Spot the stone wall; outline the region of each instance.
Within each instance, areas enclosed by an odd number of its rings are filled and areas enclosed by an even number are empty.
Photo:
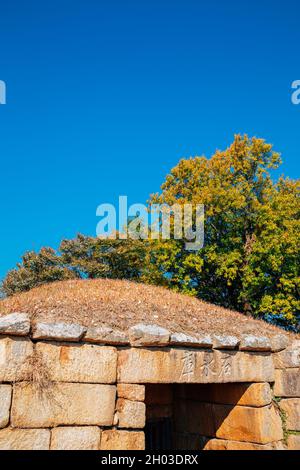
[[[26,314],[12,314],[0,318],[0,449],[65,449],[140,450],[145,448],[145,421],[160,413],[173,418],[174,447],[193,449],[257,449],[299,448],[300,412],[299,343],[288,345],[286,337],[280,334],[272,340],[246,335],[237,338],[230,336],[205,335],[192,337],[181,333],[172,333],[154,325],[137,325],[126,333],[106,327],[88,329],[80,325],[31,323]],[[151,402],[151,384],[166,384],[165,403]]]
[[[275,377],[274,394],[277,400],[283,422],[285,438],[286,443],[289,450],[300,450],[300,341],[295,341],[284,350],[273,355],[275,368]]]

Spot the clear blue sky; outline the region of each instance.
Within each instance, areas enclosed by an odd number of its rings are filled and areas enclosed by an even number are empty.
[[[150,193],[157,191],[165,176],[181,157],[202,154],[209,156],[218,148],[226,148],[235,133],[245,133],[267,138],[284,157],[283,173],[292,177],[299,177],[300,124],[300,106],[291,105],[291,82],[300,78],[300,0],[211,0],[55,0],[47,1],[1,0],[0,5],[0,79],[7,83],[7,105],[0,106],[1,210],[0,244],[1,248],[0,278],[15,265],[24,251],[39,248],[44,245],[57,247],[61,239],[74,237],[77,232],[94,235],[97,221],[95,211],[98,204],[105,202],[116,202],[118,195],[127,194],[130,202],[145,202]]]

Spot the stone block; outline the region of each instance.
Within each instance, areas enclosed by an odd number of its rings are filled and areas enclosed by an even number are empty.
[[[145,450],[145,437],[144,432],[140,431],[111,430],[110,430],[106,430],[102,432],[100,450]]]
[[[49,427],[53,427],[61,425],[92,425],[107,426],[112,425],[113,421],[115,404],[116,387],[112,385],[88,384],[78,384],[64,383],[54,384],[49,390],[39,391],[33,384],[19,383],[14,386],[11,414],[11,422],[13,427],[30,428]]]
[[[299,369],[293,368],[288,369],[277,369],[275,372],[275,379],[274,392],[275,396],[280,397],[300,397],[300,374]]]
[[[289,341],[289,337],[283,334],[277,334],[271,338],[271,344],[272,352],[278,352],[283,350],[288,347]]]
[[[210,335],[193,335],[193,336],[177,332],[179,333],[175,333],[171,334],[170,340],[170,344],[176,346],[185,346],[201,348],[212,348],[213,344],[213,341]]]
[[[296,435],[294,435],[290,434],[287,439],[287,444],[288,450],[300,450],[300,434]]]
[[[231,350],[237,348],[240,342],[238,338],[234,336],[228,335],[214,335],[213,338],[213,347],[217,349],[227,349]]]
[[[33,338],[36,339],[54,340],[61,341],[80,341],[87,330],[86,328],[82,326],[77,324],[57,323],[53,323],[37,322],[33,327]]]
[[[146,414],[146,408],[144,403],[140,402],[136,402],[129,400],[124,399],[120,397],[117,401],[116,412],[117,410],[118,426],[120,428],[133,428],[137,429],[140,428],[144,428],[145,424]]]
[[[12,391],[12,386],[3,384],[4,385],[0,385],[0,428],[4,428],[9,422],[9,417],[11,401]]]
[[[0,430],[0,450],[49,450],[50,442],[50,430],[46,429],[18,429],[7,428]]]
[[[170,332],[164,328],[157,325],[152,324],[150,325],[141,323],[133,326],[128,330],[129,338],[131,346],[153,346],[157,345],[162,346],[168,344],[170,339]]]
[[[118,384],[117,387],[117,394],[119,398],[123,398],[134,401],[144,401],[145,399],[145,387],[144,385],[132,384]]]
[[[122,331],[110,327],[104,326],[98,327],[89,327],[84,337],[84,341],[101,344],[118,345],[125,345],[129,344],[129,338],[127,334]]]
[[[263,445],[261,444],[256,444],[248,442],[242,442],[230,440],[216,439],[210,439],[205,445],[203,450],[213,450],[220,451],[225,450],[232,451],[236,450],[240,451],[240,450],[244,451],[244,450],[248,451],[270,450],[274,450],[272,444]]]
[[[295,342],[290,346],[284,350],[273,355],[273,357],[275,368],[281,369],[290,368],[300,368],[300,341],[296,342]]]
[[[274,382],[274,368],[271,353],[256,353],[236,351],[208,350],[203,350],[176,348],[147,349],[143,348],[130,348],[119,351],[118,356],[118,381],[124,383],[215,383],[238,382]]]
[[[272,405],[267,406],[260,408],[255,408],[243,406],[217,405],[212,405],[216,429],[216,437],[224,439],[246,442],[251,442],[261,444],[266,444],[283,439],[282,422],[279,414]]]
[[[114,347],[101,346],[97,345],[81,344],[72,343],[68,344],[39,342],[36,346],[36,350],[41,354],[43,362],[49,375],[50,380],[61,382],[74,382],[97,383],[115,383],[116,379],[117,361],[117,353]]]
[[[269,383],[255,383],[251,384],[245,383],[241,384],[235,383],[237,384],[225,384],[224,386],[212,385],[210,389],[211,397],[211,401],[215,403],[259,407],[269,405],[272,401],[272,391]]]
[[[271,351],[271,341],[266,337],[260,337],[252,335],[242,335],[239,347],[241,351]]]
[[[0,382],[12,382],[17,381],[22,379],[24,372],[24,365],[29,357],[33,352],[33,345],[30,339],[21,337],[0,337]]]
[[[292,399],[284,399],[280,401],[280,406],[281,410],[283,410],[286,415],[286,428],[289,430],[296,431],[300,431],[300,397],[299,399],[295,398],[290,398]]]
[[[0,317],[0,335],[5,334],[9,335],[22,336],[29,334],[30,330],[30,320],[28,315],[24,313],[12,313],[7,315]]]
[[[225,384],[184,384],[176,385],[174,389],[176,398],[205,402],[221,404],[227,404],[245,406],[266,406],[272,402],[272,391],[269,383],[227,383]],[[151,385],[147,385],[148,388]]]
[[[58,427],[51,430],[51,450],[99,450],[100,446],[100,438],[101,432],[99,427],[93,426],[85,426],[81,427]]]

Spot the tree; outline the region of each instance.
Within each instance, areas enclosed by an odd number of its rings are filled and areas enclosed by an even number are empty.
[[[17,264],[16,268],[8,272],[7,276],[2,283],[1,289],[2,295],[9,296],[21,292],[29,290],[34,287],[47,283],[62,280],[76,278],[76,273],[65,266],[60,256],[51,248],[42,248],[38,254],[32,251],[25,253],[22,257],[22,262]]]
[[[22,258],[22,262],[18,263],[17,267],[9,272],[3,282],[1,287],[2,295],[9,296],[19,292],[26,291],[32,288],[43,284],[60,280],[88,278],[124,278],[136,281],[140,280],[144,264],[145,252],[145,247],[142,241],[138,240],[101,239],[94,237],[89,237],[79,234],[74,240],[62,240],[58,253],[50,248],[42,248],[39,253],[27,252]]]
[[[145,248],[143,241],[129,239],[125,240],[108,238],[108,239],[78,235],[76,239],[72,240],[63,240],[60,246],[60,252],[64,264],[74,271],[78,277],[85,278],[102,278],[139,280],[144,266]]]
[[[284,324],[296,325],[299,319],[300,307],[299,293],[300,289],[299,264],[300,206],[299,202],[300,182],[281,177],[277,183],[273,183],[269,171],[278,168],[281,162],[280,155],[274,151],[271,145],[260,139],[237,135],[229,148],[224,151],[217,151],[212,158],[198,157],[181,160],[168,176],[162,187],[162,192],[152,196],[151,203],[182,204],[186,203],[205,204],[205,245],[199,252],[190,252],[185,250],[183,241],[168,240],[159,242],[152,250],[152,265],[157,273],[166,272],[165,280],[170,287],[226,307],[237,309],[245,313],[280,320]],[[149,271],[150,281],[153,274]]]

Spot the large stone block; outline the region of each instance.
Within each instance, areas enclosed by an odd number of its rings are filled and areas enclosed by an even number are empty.
[[[12,313],[7,315],[0,317],[0,334],[6,334],[10,335],[23,336],[29,334],[30,330],[30,320],[28,315],[24,313]]]
[[[280,397],[300,397],[300,373],[299,369],[295,369],[291,368],[292,369],[277,369],[275,372],[275,379],[274,392],[275,396]]]
[[[117,353],[115,347],[110,347],[94,345],[70,343],[71,344],[51,343],[43,343],[41,342],[36,344],[36,349],[42,356],[43,362],[51,380],[62,382],[110,383],[115,383],[116,379],[117,359]]]
[[[282,422],[279,414],[272,405],[267,406],[260,408],[255,408],[243,406],[212,405],[213,413],[215,419],[216,433],[217,438],[262,444],[266,444],[283,439]]]
[[[46,429],[15,429],[8,428],[0,430],[0,450],[49,450],[50,440],[50,430]]]
[[[130,344],[134,346],[153,346],[158,345],[162,346],[168,344],[170,339],[170,332],[164,328],[157,325],[151,324],[150,325],[141,323],[133,326],[128,330]]]
[[[229,335],[213,335],[213,347],[216,349],[233,349],[237,348],[240,342],[240,341],[237,337]]]
[[[236,351],[206,350],[200,350],[180,348],[163,348],[159,349],[135,348],[129,348],[118,352],[118,381],[126,383],[207,383],[244,382],[270,382],[274,380],[274,368],[271,353],[257,353]]]
[[[288,450],[300,450],[300,435],[292,435],[292,434],[288,436],[287,443]]]
[[[12,389],[11,385],[0,385],[0,428],[4,428],[8,424],[9,420],[9,416],[11,401]]]
[[[128,336],[125,332],[109,327],[103,325],[98,327],[89,327],[84,337],[84,341],[101,344],[118,345],[125,345],[129,344],[129,340]]]
[[[239,350],[250,351],[271,351],[272,347],[271,345],[271,341],[266,337],[259,337],[252,335],[251,335],[245,334],[247,335],[242,335],[239,347],[241,349]]]
[[[100,450],[145,450],[145,437],[144,432],[140,431],[136,432],[137,431],[112,430],[106,430],[102,432]]]
[[[296,431],[300,431],[300,397],[299,399],[295,398],[290,398],[292,399],[284,399],[280,401],[280,408],[285,412],[286,416],[286,426],[288,430]]]
[[[275,368],[281,369],[288,368],[299,368],[300,366],[300,341],[294,341],[288,348],[284,350],[273,355],[274,362]]]
[[[171,334],[170,340],[170,344],[176,346],[184,346],[202,348],[212,348],[213,346],[213,340],[211,336],[209,335],[201,335],[197,334],[193,335],[193,336],[179,332]]]
[[[216,439],[210,439],[205,445],[203,450],[230,450],[228,451],[237,450],[248,450],[252,451],[269,450],[274,450],[273,444],[266,444],[266,445],[250,443],[251,442],[242,442],[230,440]]]
[[[51,323],[39,322],[34,324],[33,331],[33,339],[41,339],[63,341],[80,341],[87,330],[86,328],[82,326],[77,324],[57,323]]]
[[[271,337],[270,341],[271,341],[272,352],[277,352],[283,350],[288,347],[289,341],[289,337],[286,335],[282,334],[278,334],[276,335]]]
[[[116,411],[117,409],[118,427],[121,428],[133,428],[137,429],[140,428],[144,428],[145,424],[146,410],[145,404],[141,402],[136,402],[129,400],[124,399],[120,397],[117,401]]]
[[[261,407],[270,404],[272,401],[272,391],[269,383],[237,384],[227,384],[223,386],[213,384],[211,387],[211,401],[215,403],[248,406]]]
[[[11,415],[11,422],[13,427],[33,428],[46,427],[54,427],[60,425],[101,425],[105,426],[112,425],[114,413],[115,403],[116,387],[111,385],[89,384],[78,384],[64,383],[56,384],[48,390],[41,391],[37,390],[35,386],[30,384],[21,383],[14,385]]]
[[[101,432],[99,427],[93,426],[84,426],[82,427],[59,427],[52,429],[51,434],[51,450],[99,450],[100,444],[100,438]]]
[[[33,352],[33,345],[31,341],[27,338],[19,337],[0,337],[0,382],[12,382],[17,381],[22,379],[24,372],[24,365],[29,357]]]
[[[144,401],[145,399],[145,387],[144,385],[132,384],[118,384],[117,387],[117,393],[119,398],[123,398],[134,401]]]
[[[269,383],[228,383],[224,384],[179,384],[175,386],[175,396],[182,399],[213,403],[247,406],[264,406],[270,404],[272,400],[272,391]],[[147,385],[147,389],[151,387],[155,385]]]

